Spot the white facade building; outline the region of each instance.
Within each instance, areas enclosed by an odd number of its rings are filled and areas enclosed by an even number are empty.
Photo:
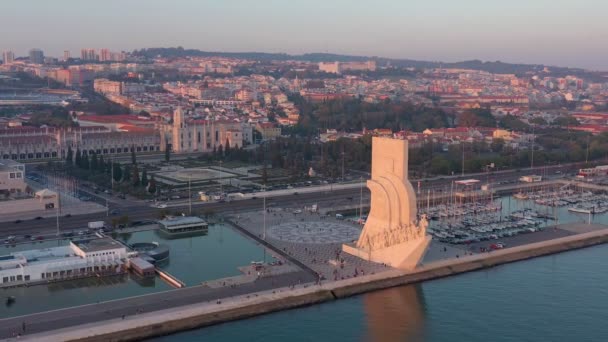
[[[7,285],[44,281],[51,281],[106,274],[113,274],[121,272],[127,260],[128,254],[125,246],[110,238],[106,237],[96,239],[73,241],[67,246],[55,247],[43,249],[16,252],[0,257],[0,284]]]
[[[253,135],[251,126],[247,123],[224,121],[200,120],[186,120],[185,114],[180,107],[174,112],[172,124],[165,124],[161,126],[161,150],[165,151],[170,143],[172,151],[179,153],[204,152],[210,152],[218,148],[221,144],[224,148],[227,140],[231,148],[240,148],[244,145],[252,142]]]

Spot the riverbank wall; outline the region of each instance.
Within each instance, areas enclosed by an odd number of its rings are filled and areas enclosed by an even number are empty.
[[[112,320],[52,331],[37,335],[23,336],[20,340],[35,340],[42,337],[47,341],[133,341],[245,318],[267,313],[321,303],[382,289],[436,279],[488,268],[517,261],[598,245],[608,242],[608,228],[596,231],[480,254],[426,264],[411,272],[391,269],[384,272],[317,285],[301,286],[295,289],[279,289],[269,292],[222,300],[224,302],[194,304],[186,307],[174,308],[132,317],[122,320]]]

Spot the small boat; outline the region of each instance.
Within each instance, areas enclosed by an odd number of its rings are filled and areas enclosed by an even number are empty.
[[[593,214],[594,212],[593,208],[577,207],[570,207],[569,206],[568,211],[579,213],[589,214]]]
[[[528,195],[524,193],[520,192],[513,195],[513,197],[517,199],[524,200],[528,199]]]
[[[16,302],[16,297],[14,296],[10,296],[6,297],[6,305],[9,306]]]

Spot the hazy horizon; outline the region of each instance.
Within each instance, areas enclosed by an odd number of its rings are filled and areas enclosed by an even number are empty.
[[[330,3],[319,0],[248,2],[244,0],[223,1],[211,0],[201,1],[185,0],[169,2],[161,0],[133,0],[124,2],[113,0],[96,3],[67,0],[45,1],[25,0],[4,3],[0,17],[6,32],[0,40],[0,50],[12,50],[19,56],[25,56],[30,48],[42,48],[46,55],[60,57],[66,49],[75,57],[79,57],[81,48],[105,48],[128,51],[148,47],[178,47],[223,52],[262,52],[297,54],[317,52],[431,61],[453,62],[477,59],[510,63],[538,64],[608,70],[608,23],[601,18],[608,8],[608,3],[597,0],[582,0],[576,3],[564,0],[537,0],[533,3],[523,0],[513,0],[507,3],[491,3],[482,0],[442,1],[407,3],[402,1],[380,0],[370,3],[352,3],[346,0],[335,0]]]

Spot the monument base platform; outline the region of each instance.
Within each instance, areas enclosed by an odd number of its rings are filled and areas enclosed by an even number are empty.
[[[429,234],[415,241],[410,241],[382,249],[372,251],[356,247],[356,244],[343,244],[342,249],[345,252],[365,260],[379,263],[383,263],[395,268],[406,270],[413,270],[424,256],[432,238]]]

